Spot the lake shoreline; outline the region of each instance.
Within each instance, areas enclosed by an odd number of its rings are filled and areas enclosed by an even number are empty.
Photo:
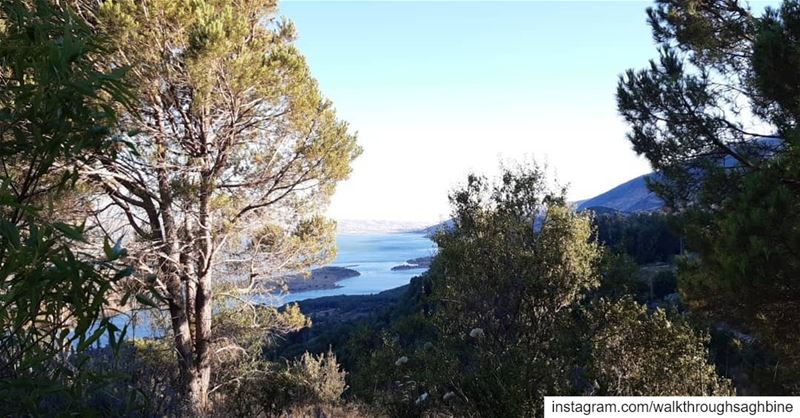
[[[435,256],[437,250],[434,242],[422,233],[414,232],[367,234],[337,234],[337,258],[329,267],[336,267],[339,271],[330,270],[327,278],[319,275],[313,278],[295,277],[287,290],[286,286],[279,294],[264,295],[264,301],[273,295],[285,303],[326,296],[375,294],[407,284],[412,277],[424,273],[431,257]],[[348,271],[342,269],[356,270],[359,274],[350,273],[347,277],[339,274]]]
[[[299,273],[286,276],[284,278],[287,290],[292,293],[300,293],[315,290],[323,290],[340,288],[339,282],[348,278],[357,277],[362,274],[358,271],[347,267],[331,266],[326,266],[320,268],[314,269],[308,274]]]

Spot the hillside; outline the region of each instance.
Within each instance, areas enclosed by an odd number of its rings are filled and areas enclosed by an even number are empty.
[[[655,175],[651,173],[630,180],[592,198],[580,202],[577,207],[577,210],[583,210],[594,207],[603,207],[612,209],[623,212],[635,213],[636,212],[648,212],[658,210],[663,207],[663,201],[648,189],[647,184],[647,179]]]
[[[656,175],[651,173],[633,179],[619,185],[605,192],[591,198],[574,202],[576,210],[581,211],[589,209],[596,213],[607,211],[612,212],[638,213],[655,211],[663,208],[663,201],[648,189],[646,179]],[[452,228],[453,220],[447,220],[440,223],[413,231],[431,236],[438,231]]]
[[[381,220],[365,220],[343,219],[337,219],[337,233],[342,234],[372,234],[397,233],[416,232],[428,225],[421,222],[409,222]]]

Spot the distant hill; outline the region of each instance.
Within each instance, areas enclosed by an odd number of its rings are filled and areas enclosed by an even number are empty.
[[[601,194],[589,199],[577,202],[576,210],[580,211],[588,209],[601,207],[629,213],[655,211],[660,209],[664,206],[664,202],[647,188],[646,179],[656,175],[657,174],[651,173],[633,179],[617,186]]]
[[[657,211],[664,206],[664,202],[647,188],[646,179],[651,178],[657,179],[658,174],[651,173],[633,179],[617,186],[606,192],[592,198],[575,203],[577,211],[601,207],[629,213]],[[752,155],[762,157],[769,157],[780,151],[783,147],[783,141],[778,138],[762,137],[737,146],[737,150],[745,155]],[[733,157],[725,156],[718,162],[722,167],[734,167],[739,164]]]
[[[577,211],[581,211],[590,209],[595,212],[614,211],[629,213],[659,211],[664,205],[663,201],[648,189],[645,179],[658,175],[653,172],[633,179],[619,185],[603,193],[589,199],[573,202]],[[338,233],[386,233],[409,232],[421,233],[430,236],[439,231],[452,229],[453,225],[452,218],[434,225],[426,225],[418,223],[379,221],[368,221],[342,220],[338,221]]]
[[[341,219],[337,221],[337,232],[341,234],[364,234],[387,233],[393,233],[416,232],[425,228],[428,224],[421,222],[405,222],[378,220],[363,220]]]
[[[591,210],[596,213],[619,212],[631,213],[656,211],[664,207],[664,202],[647,188],[646,179],[657,174],[651,173],[630,180],[592,198],[572,203],[577,211]],[[446,221],[414,231],[415,232],[424,233],[429,236],[438,231],[451,229],[453,225],[453,220]]]
[[[422,233],[428,236],[432,236],[436,233],[443,230],[447,231],[453,228],[453,221],[451,218],[440,223],[416,230],[413,232]]]

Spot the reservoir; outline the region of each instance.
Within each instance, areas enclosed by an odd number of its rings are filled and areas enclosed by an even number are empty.
[[[278,295],[253,294],[249,297],[256,303],[279,305],[287,303],[326,296],[347,295],[364,295],[376,293],[408,284],[411,278],[425,272],[425,268],[392,271],[392,267],[405,264],[407,260],[436,255],[436,245],[422,233],[393,233],[365,234],[337,234],[337,255],[331,266],[344,267],[358,271],[361,275],[338,281],[338,288],[314,290]],[[151,325],[149,311],[137,311],[129,325],[128,338],[140,338],[159,337],[158,333]],[[120,328],[130,321],[130,317],[124,313],[113,317],[112,322]]]
[[[431,256],[436,253],[436,245],[422,233],[387,233],[385,234],[338,234],[337,239],[337,256],[332,266],[345,267],[360,272],[359,276],[348,278],[338,282],[340,287],[334,289],[314,290],[287,294],[278,299],[278,304],[319,297],[341,295],[363,295],[376,293],[408,284],[411,278],[425,271],[426,268],[392,271],[392,267],[404,264],[409,259]],[[255,296],[255,300],[264,301],[263,297]]]

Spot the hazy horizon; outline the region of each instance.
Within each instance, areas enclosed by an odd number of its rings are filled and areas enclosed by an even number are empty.
[[[501,160],[536,160],[549,166],[551,174],[562,184],[569,184],[569,200],[587,199],[650,171],[648,163],[634,153],[625,137],[627,127],[616,112],[615,91],[619,74],[630,68],[642,69],[657,53],[644,12],[650,2],[321,2],[289,1],[281,3],[280,14],[295,22],[299,38],[296,45],[306,57],[323,93],[332,100],[340,116],[357,132],[364,152],[354,163],[352,177],[339,185],[328,214],[335,219],[437,222],[449,216],[447,194],[471,172],[493,175]]]

